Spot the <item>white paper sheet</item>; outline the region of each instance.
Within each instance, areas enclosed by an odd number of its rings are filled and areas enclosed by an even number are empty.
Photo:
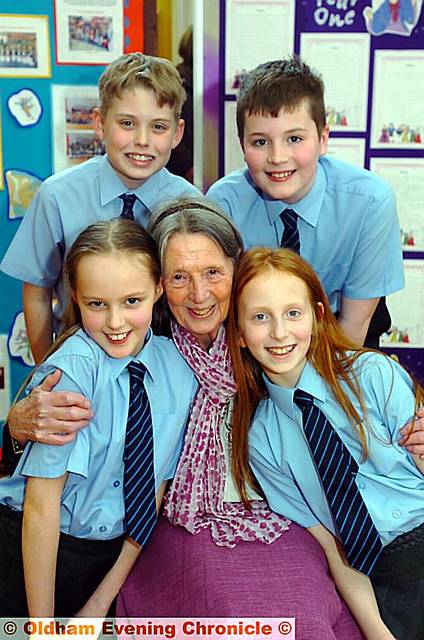
[[[224,150],[224,171],[225,175],[233,171],[241,168],[245,166],[243,154],[239,141],[237,133],[236,118],[236,101],[227,101],[225,104],[225,127]]]
[[[359,167],[364,167],[365,159],[365,140],[361,138],[334,138],[330,136],[329,141],[327,155],[344,161]]]
[[[301,56],[313,69],[319,71],[322,76],[325,86],[325,100],[327,116],[327,122],[332,130],[339,131],[365,131],[368,99],[368,76],[370,48],[370,34],[358,33],[322,33],[318,34],[308,33],[301,33]]]
[[[372,171],[390,183],[396,195],[399,219],[401,228],[403,249],[409,251],[424,251],[424,159],[416,158],[372,158],[370,165]]]
[[[380,345],[383,346],[424,348],[424,261],[420,260],[404,260],[406,285],[404,289],[387,297],[387,303],[392,319],[392,328],[390,334],[383,334],[380,340]]]
[[[243,71],[250,70],[262,62],[273,60],[292,54],[294,48],[295,0],[226,0],[226,57],[225,61],[226,93],[236,93],[238,88],[238,82]]]
[[[371,147],[388,149],[392,148],[415,149],[424,149],[424,50],[378,50],[375,52],[371,138]]]
[[[5,420],[7,416],[10,405],[10,361],[7,346],[7,336],[3,334],[0,337],[0,420]]]

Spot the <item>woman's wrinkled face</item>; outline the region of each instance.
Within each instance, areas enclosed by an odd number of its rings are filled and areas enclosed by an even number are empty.
[[[233,276],[233,264],[231,259],[227,257],[215,241],[201,233],[184,234],[176,232],[169,241],[165,254],[163,267],[164,287],[170,309],[177,322],[193,334],[202,346],[206,349],[216,337],[219,329],[228,314]]]

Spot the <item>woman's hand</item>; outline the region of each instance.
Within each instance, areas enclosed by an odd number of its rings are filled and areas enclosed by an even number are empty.
[[[64,445],[73,440],[79,430],[87,425],[93,414],[88,400],[81,395],[73,392],[51,392],[59,381],[61,373],[59,369],[46,377],[42,384],[35,388],[28,396],[17,403],[11,408],[8,418],[9,429],[12,437],[22,443],[30,440],[52,445]]]

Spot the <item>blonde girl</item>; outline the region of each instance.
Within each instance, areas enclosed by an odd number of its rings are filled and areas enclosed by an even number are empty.
[[[74,614],[104,617],[142,547],[125,533],[124,484],[124,449],[130,393],[128,364],[137,363],[143,366],[145,391],[150,406],[154,455],[154,492],[159,505],[167,479],[174,476],[194,384],[192,373],[169,340],[153,336],[150,329],[153,306],[162,293],[160,270],[155,244],[147,232],[132,220],[116,219],[91,225],[77,237],[67,258],[65,267],[72,299],[66,314],[66,331],[53,347],[49,356],[36,370],[28,387],[28,392],[54,370],[61,370],[60,388],[82,394],[90,401],[94,414],[88,428],[79,432],[74,441],[61,447],[29,443],[13,476],[0,481],[0,545],[3,556],[0,568],[0,616],[68,617]]]

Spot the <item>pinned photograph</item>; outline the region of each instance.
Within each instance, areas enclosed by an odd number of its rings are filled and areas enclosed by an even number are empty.
[[[106,3],[99,0],[55,0],[55,24],[56,58],[57,64],[75,64],[82,65],[107,64],[122,55],[124,46],[123,6],[122,0],[110,0]]]
[[[0,77],[51,77],[50,51],[48,21],[48,17],[40,15],[14,15],[0,14]]]

